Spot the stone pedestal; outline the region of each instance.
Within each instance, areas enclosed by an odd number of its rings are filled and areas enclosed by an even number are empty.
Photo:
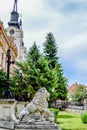
[[[33,123],[27,124],[20,123],[19,125],[15,125],[15,130],[62,130],[58,127],[59,126],[54,123],[48,121],[44,121],[40,122],[42,121],[38,121]]]
[[[15,103],[16,103],[14,99],[1,99],[0,102],[0,130],[5,130],[3,129],[7,130],[5,129],[12,130],[14,129],[14,124],[16,120],[15,114],[15,110],[14,106],[15,108]]]
[[[17,105],[17,110],[16,117],[18,118],[19,113],[25,108],[25,104],[27,103],[23,102],[19,102],[18,100]]]

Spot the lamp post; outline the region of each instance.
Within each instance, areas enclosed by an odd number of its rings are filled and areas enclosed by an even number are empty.
[[[22,83],[23,77],[22,70],[19,71],[20,84],[20,95],[18,100],[21,101],[25,100],[24,99],[22,93]]]
[[[8,98],[6,99],[12,98],[12,94],[10,90],[10,65],[14,63],[14,61],[11,61],[10,49],[8,49],[6,54],[7,60],[7,75],[6,88],[4,94],[4,98]]]

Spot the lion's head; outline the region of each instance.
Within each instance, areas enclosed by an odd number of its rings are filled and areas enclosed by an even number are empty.
[[[32,101],[33,101],[33,103],[42,107],[47,108],[48,107],[48,103],[47,100],[49,99],[50,95],[48,91],[47,92],[46,88],[42,87],[44,88],[40,88],[35,95]]]

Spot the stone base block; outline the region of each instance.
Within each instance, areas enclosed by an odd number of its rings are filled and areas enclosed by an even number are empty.
[[[14,121],[12,120],[0,120],[0,130],[4,130],[2,129],[9,130],[14,130]]]
[[[29,124],[24,124],[22,123],[18,125],[15,125],[15,130],[62,130],[58,127],[59,126],[54,123],[48,122],[50,121],[43,122],[39,121],[41,122],[37,122]]]
[[[5,130],[7,129],[0,128],[0,130]]]
[[[16,119],[15,114],[15,99],[0,99],[0,130],[5,130],[3,129],[8,130],[14,130],[14,123]]]

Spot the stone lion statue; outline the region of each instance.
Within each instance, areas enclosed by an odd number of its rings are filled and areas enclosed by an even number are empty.
[[[32,120],[33,118],[35,121],[35,116],[39,118],[39,120],[45,120],[44,115],[47,115],[49,118],[52,114],[51,111],[48,110],[48,101],[47,103],[49,96],[50,98],[50,95],[48,91],[47,92],[46,88],[42,87],[44,88],[40,88],[36,93],[32,101],[20,112],[19,116],[19,120],[21,121],[28,122]]]

